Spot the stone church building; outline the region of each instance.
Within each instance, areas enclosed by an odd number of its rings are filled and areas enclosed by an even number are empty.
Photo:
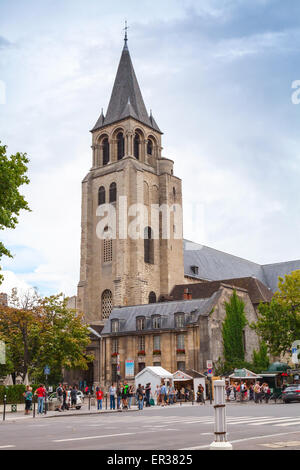
[[[126,361],[134,361],[133,369],[135,374],[147,365],[160,365],[170,371],[193,369],[203,373],[208,359],[216,361],[223,355],[221,328],[225,313],[224,301],[228,301],[234,289],[245,302],[245,310],[249,323],[256,320],[256,309],[259,301],[269,301],[277,285],[277,277],[300,268],[300,260],[264,266],[182,239],[182,181],[174,174],[174,161],[162,155],[162,133],[152,114],[147,112],[133,66],[126,38],[106,114],[102,113],[92,129],[92,166],[82,183],[81,262],[77,297],[74,301],[77,309],[83,312],[91,332],[90,351],[94,351],[95,359],[93,365],[85,377],[88,383],[101,383],[104,387],[117,378],[118,366],[121,379],[132,379],[132,372],[125,367]],[[251,360],[252,350],[258,346],[258,339],[250,328],[246,326],[244,334],[246,359]],[[140,223],[138,229],[131,227],[138,219]],[[80,371],[73,379],[81,380]],[[167,225],[167,237],[164,232]]]

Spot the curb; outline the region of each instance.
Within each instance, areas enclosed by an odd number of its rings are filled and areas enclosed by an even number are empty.
[[[92,415],[99,416],[103,414],[114,414],[124,412],[126,413],[131,412],[136,412],[140,410],[136,409],[138,410],[132,409],[124,411],[125,410],[118,410],[112,411],[108,410],[97,412],[98,411],[92,412],[88,412],[64,414],[58,413],[60,414],[52,415],[48,416],[50,415],[43,416],[44,419],[47,419],[60,417],[60,418],[72,416],[78,416],[76,417],[83,416],[88,416]]]

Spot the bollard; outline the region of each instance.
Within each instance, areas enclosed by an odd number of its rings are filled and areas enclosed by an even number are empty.
[[[34,395],[33,397],[33,418],[35,418],[36,410],[36,399]]]
[[[215,436],[215,440],[210,446],[210,450],[232,450],[232,445],[226,439],[226,416],[225,393],[225,380],[215,380],[214,383],[214,397],[215,421],[215,425],[214,430]]]
[[[44,403],[45,407],[44,412],[45,416],[47,413],[47,395],[45,395],[45,399]]]
[[[88,397],[89,399],[89,404],[88,409],[90,410],[91,405],[91,401],[90,392]]]
[[[106,394],[106,404],[105,405],[107,411],[107,392]]]
[[[6,394],[4,395],[3,406],[4,404],[3,409],[3,421],[5,421],[6,404],[7,397]]]

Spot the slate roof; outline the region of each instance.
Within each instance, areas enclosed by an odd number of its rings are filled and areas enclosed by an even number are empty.
[[[131,117],[150,127],[161,134],[161,132],[152,115],[148,115],[135,73],[126,41],[121,56],[110,100],[107,111],[106,116],[101,115],[97,122],[92,130],[93,131],[126,118]]]
[[[260,301],[267,302],[271,301],[273,294],[273,292],[258,279],[250,277],[244,277],[246,278],[229,279],[217,281],[208,281],[196,283],[176,285],[170,293],[174,300],[178,300],[183,298],[184,289],[188,288],[192,295],[192,298],[205,298],[209,297],[221,287],[221,285],[228,285],[247,290],[252,303],[257,305]]]
[[[111,334],[111,320],[116,319],[120,320],[120,330],[117,334],[136,331],[136,318],[140,316],[146,317],[146,326],[145,330],[152,330],[152,323],[151,316],[156,314],[161,315],[162,324],[160,330],[167,329],[172,329],[175,327],[174,316],[175,313],[185,313],[185,325],[197,322],[200,315],[208,315],[221,294],[220,290],[209,297],[210,298],[165,302],[134,306],[118,307],[113,308],[108,321],[105,325],[102,331],[102,334]]]
[[[265,265],[261,265],[239,257],[202,245],[184,239],[184,273],[188,276],[197,279],[214,281],[219,280],[254,277],[260,281],[274,292],[277,290],[278,276],[283,276],[290,273],[294,270],[300,269],[300,260]],[[198,273],[196,276],[191,267],[198,266]]]

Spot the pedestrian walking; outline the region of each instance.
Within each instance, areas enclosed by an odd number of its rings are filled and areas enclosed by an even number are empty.
[[[255,403],[260,403],[258,402],[262,403],[261,390],[261,386],[259,381],[257,382],[256,383],[254,387],[254,395]]]
[[[169,386],[169,405],[174,404],[175,394],[175,389],[172,383]]]
[[[132,399],[133,398],[135,393],[134,392],[134,387],[132,384],[129,388],[128,395],[128,409],[131,409],[131,405]]]
[[[143,406],[144,394],[143,388],[142,388],[141,384],[138,384],[138,387],[136,392],[137,396],[138,404],[138,408],[139,410],[143,410]]]
[[[198,403],[202,403],[205,404],[204,395],[204,388],[201,383],[200,385],[199,383],[197,393],[197,401]]]
[[[158,405],[159,405],[160,401],[160,387],[161,386],[157,385],[154,393],[155,404]]]
[[[98,390],[96,389],[97,408],[97,410],[102,410],[102,406],[103,396],[104,396],[103,392],[100,387],[96,387],[98,388]]]
[[[110,409],[113,410],[111,409],[115,410],[115,402],[116,388],[114,383],[113,382],[109,389],[110,403]]]
[[[128,404],[127,399],[128,401],[129,386],[125,380],[122,389],[121,398],[122,396],[122,405],[123,409],[128,409]]]
[[[160,389],[161,401],[161,406],[165,406],[166,405],[167,395],[167,391],[166,386],[164,382],[163,381]]]
[[[151,383],[147,383],[145,389],[145,395],[146,407],[150,407],[150,397],[151,387]]]
[[[122,396],[122,392],[121,385],[122,387],[121,383],[118,383],[116,391],[117,399],[117,409],[120,409],[121,402]]]
[[[67,388],[64,384],[63,388],[63,392],[62,397],[63,401],[62,408],[60,409],[64,410],[68,410],[69,409],[67,401],[68,397]]]
[[[26,390],[23,394],[23,395],[25,399],[25,415],[28,415],[31,409],[33,396],[32,389],[29,385],[26,386]]]
[[[75,384],[71,390],[70,394],[71,404],[71,408],[76,408],[77,400],[77,388]]]
[[[63,393],[62,384],[60,383],[56,390],[57,402],[57,406],[56,411],[62,411],[62,405],[63,401],[62,397]]]
[[[44,403],[46,395],[46,390],[43,384],[40,384],[36,391],[35,390],[35,395],[37,395],[38,399],[38,414],[43,414],[44,410]]]

